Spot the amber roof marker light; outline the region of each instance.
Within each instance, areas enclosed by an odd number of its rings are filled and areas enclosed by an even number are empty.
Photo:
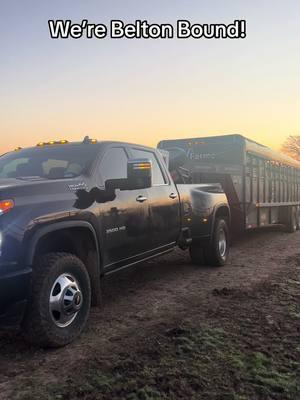
[[[13,200],[0,200],[0,216],[10,211],[14,206],[15,205]]]
[[[82,143],[85,144],[97,144],[98,142],[98,140],[96,139],[90,139],[89,136],[85,136]]]
[[[40,142],[35,146],[40,147],[55,145],[61,145],[70,143],[68,141],[68,140],[63,139],[63,140],[56,141],[52,140],[48,142]]]

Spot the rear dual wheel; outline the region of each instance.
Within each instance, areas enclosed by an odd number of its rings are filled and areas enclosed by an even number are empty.
[[[209,244],[202,248],[199,243],[195,242],[191,245],[190,249],[190,253],[193,264],[200,265],[206,264],[214,266],[222,266],[226,264],[229,256],[229,231],[228,224],[226,220],[222,218],[218,218],[215,222],[213,233]]]

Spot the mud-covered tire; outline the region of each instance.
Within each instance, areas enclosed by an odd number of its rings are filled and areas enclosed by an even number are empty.
[[[290,209],[288,213],[288,222],[286,227],[288,233],[295,233],[297,229],[298,222],[297,213],[297,208],[295,207],[290,207]]]
[[[84,264],[80,259],[71,254],[65,253],[49,253],[38,258],[33,268],[32,289],[32,295],[29,303],[27,309],[23,323],[23,328],[25,339],[31,343],[43,347],[61,347],[73,341],[82,331],[86,324],[89,314],[91,302],[91,286],[89,276]],[[55,310],[58,306],[62,313]],[[64,325],[61,321],[67,322]]]
[[[226,220],[222,218],[218,218],[215,222],[212,237],[209,245],[205,246],[203,250],[205,262],[209,265],[214,266],[224,266],[227,262],[229,255],[229,248],[230,244],[229,229],[228,224]]]

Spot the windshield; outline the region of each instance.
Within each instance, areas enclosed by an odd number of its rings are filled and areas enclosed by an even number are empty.
[[[57,146],[22,150],[17,152],[6,154],[0,157],[0,179],[9,178],[20,178],[39,177],[49,179],[61,179],[72,178],[80,175],[86,171],[91,165],[95,159],[100,147],[93,145],[61,145],[61,147]]]

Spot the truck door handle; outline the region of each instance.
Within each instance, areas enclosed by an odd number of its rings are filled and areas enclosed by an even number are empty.
[[[168,196],[172,199],[173,199],[177,198],[177,194],[176,193],[172,193]]]
[[[147,197],[143,196],[144,195],[140,195],[136,198],[136,202],[137,201],[141,203],[142,203],[147,200]]]

